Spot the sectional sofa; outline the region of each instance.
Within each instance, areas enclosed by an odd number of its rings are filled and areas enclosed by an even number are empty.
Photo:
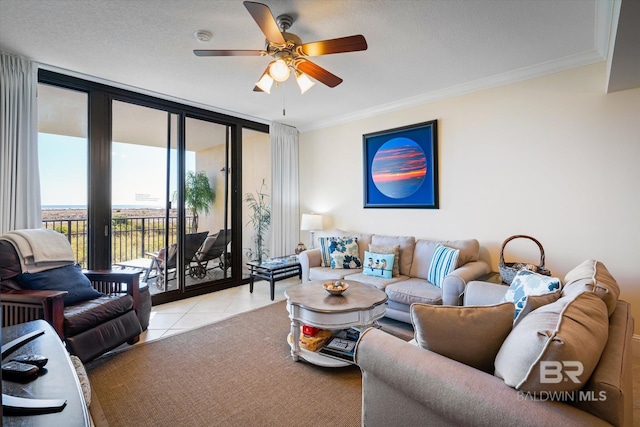
[[[299,256],[302,272],[302,282],[313,281],[322,281],[348,280],[372,285],[384,291],[388,296],[386,311],[386,317],[411,324],[410,307],[413,303],[440,305],[461,305],[466,284],[489,273],[491,269],[486,262],[479,260],[479,243],[476,239],[445,241],[439,241],[424,239],[417,239],[412,236],[395,236],[361,233],[339,230],[334,230],[319,239],[320,247],[302,252]],[[323,265],[322,239],[357,239],[358,255],[361,261],[365,261],[365,252],[376,252],[394,253],[397,267],[390,278],[377,277],[366,274],[363,268],[344,268],[340,265]],[[456,267],[449,274],[445,275],[439,287],[429,281],[429,273],[438,244],[459,250]]]
[[[463,425],[510,426],[598,426],[602,425],[633,426],[632,347],[634,324],[629,303],[618,299],[619,287],[601,262],[587,260],[565,276],[563,290],[527,300],[537,301],[513,327],[514,305],[500,302],[508,288],[502,285],[476,281],[469,283],[462,307],[414,305],[412,313],[416,334],[415,342],[407,342],[375,328],[365,330],[358,343],[354,357],[363,374],[362,423],[367,426],[410,425],[458,426]],[[501,312],[507,317],[501,322]]]

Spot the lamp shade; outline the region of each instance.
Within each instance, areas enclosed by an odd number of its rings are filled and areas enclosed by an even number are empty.
[[[270,94],[270,90],[273,83],[273,80],[270,75],[269,75],[266,71],[261,77],[259,81],[255,85],[262,90],[262,91],[267,93]]]
[[[300,229],[304,231],[309,231],[322,230],[323,226],[322,215],[318,214],[302,214],[301,223]]]

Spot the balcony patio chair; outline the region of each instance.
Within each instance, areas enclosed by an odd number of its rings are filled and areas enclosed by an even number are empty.
[[[165,255],[165,251],[161,250],[156,254],[150,253],[146,254],[153,257],[153,262],[157,267],[157,271],[156,286],[163,291],[166,291],[168,281],[175,279],[177,271],[177,244],[173,243],[169,248]],[[193,264],[196,253],[202,245],[207,237],[208,232],[200,232],[202,233],[185,234],[184,263],[186,271],[191,277],[195,277],[195,272],[199,266]]]
[[[231,254],[227,251],[229,243],[231,242],[231,230],[221,230],[218,233],[208,236],[200,249],[197,252],[194,259],[197,265],[192,270],[193,274],[198,278],[205,278],[207,271],[219,268],[223,271],[227,270],[231,265]],[[209,266],[210,261],[218,260],[218,263],[212,263],[212,267]]]
[[[77,356],[85,363],[125,343],[136,343],[142,330],[137,312],[140,306],[139,273],[110,270],[84,271],[75,263],[75,256],[66,237],[52,230],[37,229],[33,230],[17,230],[0,236],[0,297],[2,309],[2,326],[9,326],[34,320],[43,319],[50,323],[70,353]],[[55,256],[47,260],[41,257],[51,254],[50,248],[57,245],[64,257]],[[19,244],[16,235],[28,238]]]

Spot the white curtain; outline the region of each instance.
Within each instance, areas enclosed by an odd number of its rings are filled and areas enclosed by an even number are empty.
[[[39,180],[37,148],[37,66],[25,59],[0,52],[0,235],[12,230],[41,227],[40,184]],[[60,165],[62,174],[64,165]]]
[[[270,126],[271,168],[271,181],[272,185],[271,200],[272,204],[271,223],[271,244],[270,253],[272,257],[293,254],[299,239],[299,198],[298,175],[298,129],[280,123],[274,122]]]

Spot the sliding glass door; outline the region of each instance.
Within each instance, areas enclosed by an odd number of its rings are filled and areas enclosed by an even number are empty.
[[[244,217],[243,189],[255,190],[269,173],[268,148],[268,126],[242,119],[40,69],[39,108],[43,205],[77,205],[81,212],[76,221],[53,224],[78,242],[77,259],[86,269],[137,269],[153,295],[153,305],[242,284],[245,277],[243,269],[247,247],[244,236],[252,236]]]

